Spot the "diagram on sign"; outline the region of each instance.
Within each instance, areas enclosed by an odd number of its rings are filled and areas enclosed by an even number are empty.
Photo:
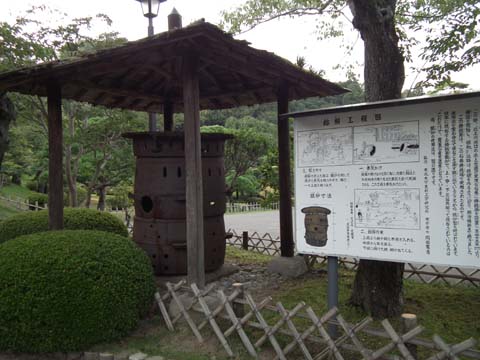
[[[412,229],[416,230],[420,229],[420,189],[399,189],[369,190],[357,189],[355,192],[355,227],[360,228],[378,228],[401,229]]]
[[[352,128],[336,128],[338,129],[316,130],[299,132],[297,137],[298,163],[300,167],[335,165],[344,165],[352,163],[352,151],[353,147],[352,132]]]
[[[396,123],[354,127],[354,152],[353,156],[354,164],[382,163],[415,162],[419,161],[419,126],[418,121]]]

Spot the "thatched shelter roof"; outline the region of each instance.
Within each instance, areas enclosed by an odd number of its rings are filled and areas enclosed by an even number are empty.
[[[289,100],[318,96],[336,95],[348,91],[340,87],[296,66],[288,61],[272,53],[252,48],[248,42],[236,40],[230,35],[210,23],[199,21],[186,27],[161,33],[152,37],[130,42],[120,46],[99,51],[76,58],[45,63],[0,74],[0,91],[10,91],[34,95],[47,96],[47,82],[54,80],[61,84],[63,98],[109,107],[154,112],[163,112],[163,104],[167,101],[174,104],[175,111],[181,111],[183,107],[181,68],[183,56],[195,56],[198,60],[200,95],[200,109],[221,109],[276,101],[278,88],[283,83],[287,82],[290,90]]]

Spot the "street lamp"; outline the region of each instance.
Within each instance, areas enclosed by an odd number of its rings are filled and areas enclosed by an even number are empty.
[[[159,11],[159,7],[161,3],[167,1],[165,0],[135,0],[141,3],[142,10],[145,17],[149,18],[148,36],[153,36],[154,32],[153,27],[153,21],[151,20],[157,16]]]
[[[150,37],[154,35],[153,20],[158,14],[160,5],[161,3],[167,0],[135,0],[140,2],[144,16],[148,18],[149,22],[148,31],[148,36]],[[157,122],[155,113],[149,113],[149,131],[153,132],[156,131],[157,126],[156,123]]]

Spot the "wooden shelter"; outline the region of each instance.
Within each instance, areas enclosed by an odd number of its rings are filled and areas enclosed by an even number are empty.
[[[48,101],[49,155],[49,217],[51,229],[61,229],[63,225],[63,172],[62,155],[63,149],[61,99],[69,99],[114,108],[163,113],[165,131],[172,131],[174,112],[184,112],[187,210],[187,229],[189,268],[189,281],[204,284],[203,262],[203,230],[200,133],[200,109],[221,109],[276,101],[278,105],[278,114],[287,113],[289,100],[341,94],[346,90],[271,53],[251,48],[247,42],[237,40],[217,27],[202,20],[183,28],[175,29],[147,38],[72,59],[46,63],[0,74],[0,92],[10,91],[33,95],[46,96]],[[294,249],[291,207],[290,146],[288,120],[278,120],[279,165],[281,201],[280,206],[281,241],[282,256],[293,256]]]

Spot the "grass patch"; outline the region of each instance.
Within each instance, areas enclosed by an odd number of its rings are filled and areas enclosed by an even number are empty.
[[[472,337],[480,342],[480,289],[478,288],[463,286],[451,286],[440,284],[423,284],[409,280],[404,282],[405,294],[405,311],[416,314],[418,318],[418,322],[426,328],[423,334],[430,337],[434,334],[439,334],[446,342],[458,342],[466,339]]]
[[[11,184],[0,188],[0,194],[7,197],[9,196],[14,197],[18,197],[24,199],[24,200],[29,198],[28,197],[37,193],[32,191],[27,188],[15,184]]]
[[[14,209],[4,205],[5,204],[0,204],[0,220],[3,220],[9,217],[18,213],[18,210]]]
[[[226,260],[238,264],[266,264],[272,260],[272,256],[266,255],[251,251],[244,250],[236,247],[227,245],[226,250]]]
[[[425,326],[425,330],[421,333],[419,337],[431,339],[434,334],[438,334],[446,341],[450,343],[457,343],[472,337],[480,342],[480,288],[461,286],[451,286],[439,284],[424,284],[409,280],[404,280],[404,297],[405,301],[404,312],[413,313],[417,315],[419,325]],[[300,282],[296,281],[290,281],[280,290],[273,295],[274,301],[281,301],[285,307],[291,309],[301,301],[312,307],[319,317],[327,311],[327,280],[326,275]],[[349,299],[353,285],[354,271],[341,270],[339,280],[339,310],[343,317],[350,323],[356,323],[368,315],[356,307],[347,304]],[[371,338],[365,343],[373,348],[377,348],[385,343],[379,337],[377,342]],[[392,318],[391,323],[398,330],[400,326],[400,321]],[[381,329],[381,324],[375,321],[372,325]]]
[[[436,333],[449,343],[457,343],[472,337],[480,341],[480,289],[471,287],[461,286],[451,287],[439,284],[423,284],[407,279],[404,283],[405,312],[416,313],[419,325],[426,327],[420,337],[428,340]],[[160,355],[168,358],[185,360],[228,359],[226,353],[211,331],[203,329],[202,333],[207,341],[200,345],[187,326],[176,327],[176,331],[172,333],[167,331],[160,317],[148,321],[152,329],[148,331],[141,330],[132,336],[118,342],[97,347],[94,351],[102,351],[120,353],[127,350],[133,352],[142,351],[151,355]],[[301,301],[312,307],[319,317],[327,311],[327,275],[324,266],[300,279],[290,280],[283,283],[280,289],[270,293],[273,298],[272,305],[280,300],[286,309],[292,309]],[[366,317],[365,313],[359,309],[348,304],[355,274],[352,270],[340,269],[339,288],[339,307],[341,315],[350,323],[356,323]],[[233,247],[227,246],[227,261],[239,264],[267,264],[272,257]],[[389,340],[362,334],[358,337],[369,349],[377,349],[389,342]],[[249,359],[249,358],[236,336],[232,336],[229,340],[237,359]],[[270,312],[261,312],[271,326],[279,319],[278,315]],[[311,320],[294,318],[294,323],[300,329],[310,326]],[[261,359],[273,358],[271,347],[267,344],[262,352]],[[280,334],[275,336],[282,347],[290,342],[291,338]],[[264,333],[247,327],[246,332],[256,340]],[[419,348],[419,358],[427,358],[433,353]],[[358,353],[342,353],[346,359],[358,359]],[[289,358],[302,358],[301,354],[297,350],[289,354]],[[400,329],[400,322],[392,318],[391,323],[396,329]],[[376,328],[381,328],[381,324],[377,320],[370,325]],[[315,352],[311,344],[308,346]]]

